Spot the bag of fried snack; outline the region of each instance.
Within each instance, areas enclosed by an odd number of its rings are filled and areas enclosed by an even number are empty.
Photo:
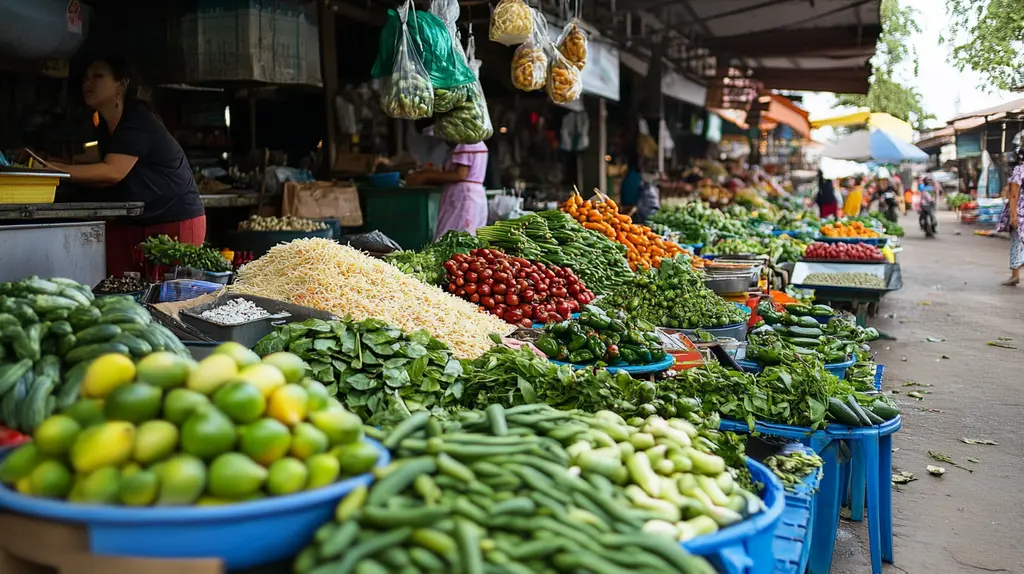
[[[549,60],[546,53],[551,43],[546,36],[547,24],[542,13],[536,9],[532,9],[534,20],[534,30],[529,39],[517,48],[512,58],[512,83],[515,88],[525,91],[535,91],[545,87],[547,78]]]
[[[523,0],[500,0],[491,15],[489,36],[491,40],[508,46],[513,46],[521,44],[529,39],[534,29],[534,22],[531,10]]]
[[[580,28],[576,19],[574,19],[566,25],[556,42],[556,46],[559,52],[571,63],[575,65],[578,69],[582,71],[586,64],[588,49],[588,40],[586,35]]]
[[[546,88],[547,93],[551,101],[558,104],[562,104],[577,100],[581,95],[583,90],[581,71],[557,51],[552,51],[550,58],[550,64]]]

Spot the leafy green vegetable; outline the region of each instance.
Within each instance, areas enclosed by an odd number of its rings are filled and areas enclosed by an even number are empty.
[[[436,242],[425,246],[420,252],[410,250],[394,252],[385,256],[384,260],[397,267],[404,273],[412,275],[425,283],[433,285],[440,285],[445,282],[446,271],[443,267],[443,263],[456,253],[467,253],[484,245],[475,237],[465,232],[457,231],[449,231]]]
[[[192,245],[175,240],[166,235],[160,235],[155,237],[150,237],[140,244],[145,258],[151,262],[162,265],[179,265],[214,272],[223,272],[232,270],[231,263],[224,259],[217,250],[209,247]]]

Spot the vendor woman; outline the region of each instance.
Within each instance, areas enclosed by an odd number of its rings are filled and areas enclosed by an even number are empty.
[[[191,168],[181,147],[146,104],[136,99],[137,87],[130,75],[127,61],[119,56],[94,60],[87,69],[83,82],[84,102],[99,114],[97,141],[101,159],[98,163],[73,165],[51,162],[52,167],[70,174],[70,180],[87,187],[108,188],[111,192],[104,199],[127,202],[142,202],[144,207],[141,215],[126,221],[107,224],[106,253],[108,273],[119,276],[125,271],[138,270],[133,263],[133,253],[137,245],[149,237],[164,234],[185,243],[200,245],[205,241],[206,217]]]
[[[487,172],[488,156],[488,147],[482,142],[471,144],[457,144],[449,142],[449,148],[441,170],[429,168],[411,174],[405,179],[408,186],[442,186],[442,193],[435,236],[435,241],[449,231],[464,231],[474,235],[478,228],[486,226],[488,214],[487,198],[483,184]],[[432,126],[427,126],[422,130],[425,135],[432,135]],[[417,125],[426,126],[423,121]]]

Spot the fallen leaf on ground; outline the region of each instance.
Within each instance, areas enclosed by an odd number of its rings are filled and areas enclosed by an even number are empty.
[[[944,462],[973,474],[973,470],[964,467],[955,462],[948,454],[936,451],[929,450],[928,455],[933,459],[940,462]]]
[[[927,342],[936,343],[944,342],[945,340],[946,339],[935,337],[927,337],[926,340]]]
[[[941,359],[949,359],[951,358],[947,355],[941,355]]]
[[[905,471],[897,473],[892,473],[891,480],[893,484],[906,484],[917,479],[913,473]]]
[[[903,383],[904,388],[905,387],[912,386],[917,386],[920,384],[915,381],[907,381]]]
[[[927,472],[934,476],[940,476],[946,473],[946,469],[940,466],[931,465],[927,465],[926,468]]]
[[[998,445],[998,442],[988,439],[983,439],[967,438],[961,437],[960,441],[966,444],[973,445]]]
[[[946,411],[938,409],[932,408],[918,408],[919,412],[940,413],[945,413]]]
[[[920,301],[916,304],[923,306],[928,306],[933,304],[929,301]]]
[[[997,338],[998,341],[1012,341],[1013,339],[1014,338],[1002,336]]]
[[[989,346],[1015,350],[1019,348],[1003,341],[990,341],[986,344]]]
[[[980,463],[980,459],[979,459],[972,457],[968,457],[967,456],[966,461],[973,463]]]
[[[920,391],[912,391],[906,394],[909,397],[915,398],[919,400],[923,400],[926,396]]]

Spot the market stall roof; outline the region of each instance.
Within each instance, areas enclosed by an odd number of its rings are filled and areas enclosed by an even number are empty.
[[[869,129],[855,132],[838,140],[821,151],[821,155],[828,158],[865,162],[870,161],[885,163],[899,163],[907,161],[924,161],[928,160],[928,155],[919,148],[883,130],[877,129]]]
[[[958,122],[967,119],[978,118],[1024,112],[1024,97],[1002,104],[988,108],[983,109],[958,115],[951,120],[950,123]]]
[[[955,144],[955,128],[951,125],[940,129],[921,133],[918,141],[914,142],[916,146],[926,151],[933,150],[937,150],[946,145]]]
[[[840,127],[862,125],[883,130],[899,137],[905,141],[910,142],[913,138],[914,129],[912,125],[887,113],[866,111],[861,111],[834,117],[812,120],[811,124],[812,130],[827,126],[834,127]]]
[[[762,113],[760,125],[761,130],[772,129],[780,123],[788,126],[806,139],[810,139],[810,132],[811,126],[808,120],[808,113],[786,97],[778,94],[766,94],[761,98],[769,98],[767,110]],[[739,109],[731,109],[711,108],[710,111],[742,129],[748,129],[747,117],[748,111]]]

